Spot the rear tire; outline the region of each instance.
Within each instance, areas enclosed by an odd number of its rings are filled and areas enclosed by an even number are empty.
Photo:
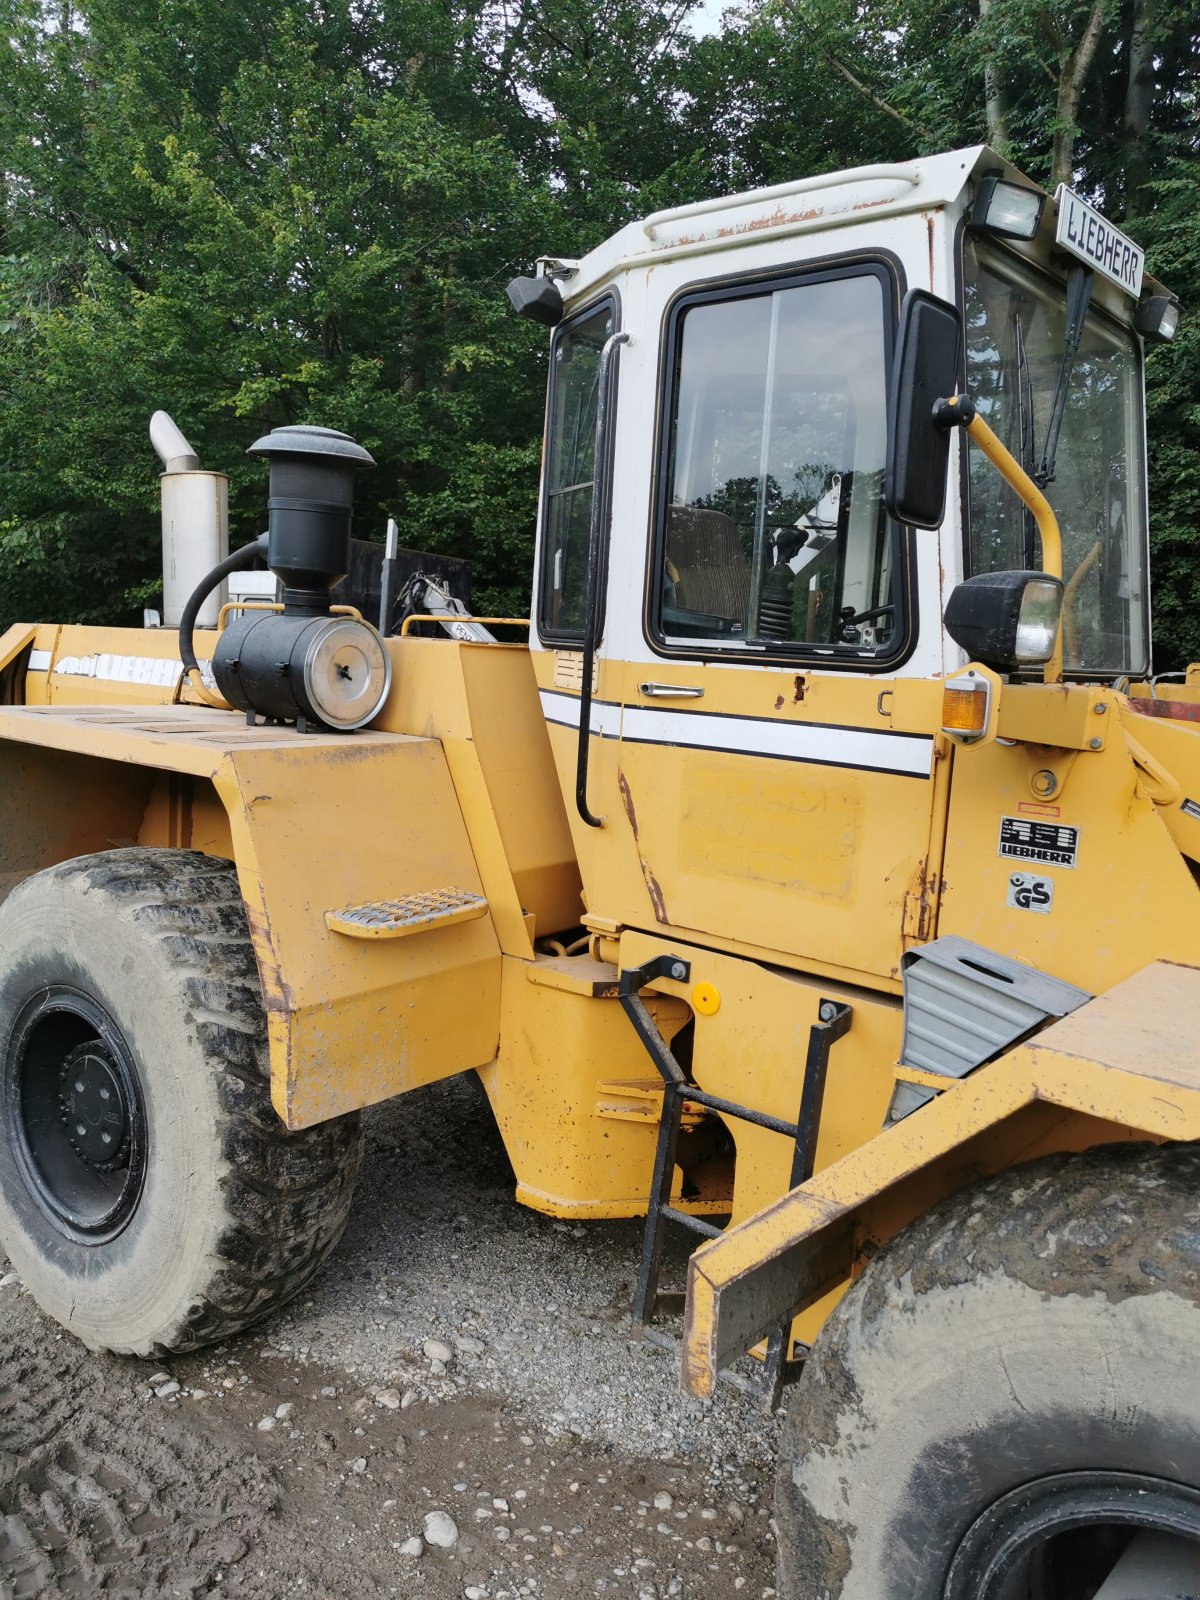
[[[183,850],[121,849],[65,862],[20,883],[0,909],[0,1242],[41,1308],[92,1347],[140,1355],[186,1350],[225,1337],[275,1310],[306,1284],[343,1231],[362,1144],[357,1114],[289,1135],[271,1105],[265,1022],[258,973],[236,875],[230,863]]]
[[[1200,1344],[1200,1146],[1122,1145],[1036,1161],[948,1199],[894,1240],[857,1280],[824,1325],[791,1403],[784,1436],[777,1495],[780,1600],[1089,1600],[1137,1527],[1159,1527],[1187,1540],[1200,1539],[1200,1391],[1194,1356]]]

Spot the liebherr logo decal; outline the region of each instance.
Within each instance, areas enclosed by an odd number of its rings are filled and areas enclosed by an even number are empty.
[[[1001,817],[998,854],[1002,857],[1041,864],[1071,868],[1076,866],[1079,832],[1078,828],[1061,824],[1034,820],[1027,817],[1006,817]]]

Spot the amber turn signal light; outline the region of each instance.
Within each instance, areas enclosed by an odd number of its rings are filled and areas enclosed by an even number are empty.
[[[988,728],[991,699],[991,686],[987,678],[974,672],[968,672],[946,682],[943,693],[942,732],[962,742],[967,742],[982,737]]]

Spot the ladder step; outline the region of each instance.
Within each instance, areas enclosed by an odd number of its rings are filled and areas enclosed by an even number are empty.
[[[690,1213],[685,1213],[667,1205],[659,1205],[658,1210],[659,1217],[673,1222],[707,1238],[720,1237],[724,1230],[700,1217]]]
[[[362,939],[392,939],[472,920],[484,915],[488,908],[486,897],[453,886],[392,899],[385,899],[325,912],[325,923],[330,930],[350,937]]]

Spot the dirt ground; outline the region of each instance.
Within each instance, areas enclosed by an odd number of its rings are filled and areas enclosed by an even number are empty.
[[[640,1224],[558,1224],[518,1208],[492,1122],[467,1082],[438,1085],[370,1115],[365,1165],[348,1234],[302,1300],[234,1342],[156,1364],[90,1354],[41,1315],[15,1276],[0,1266],[0,1600],[53,1596],[143,1597],[426,1596],[431,1600],[565,1600],[594,1595],[646,1600],[774,1596],[774,1559],[770,1515],[776,1431],[748,1392],[747,1370],[706,1409],[681,1396],[674,1353],[630,1338],[628,1312],[640,1240]]]

